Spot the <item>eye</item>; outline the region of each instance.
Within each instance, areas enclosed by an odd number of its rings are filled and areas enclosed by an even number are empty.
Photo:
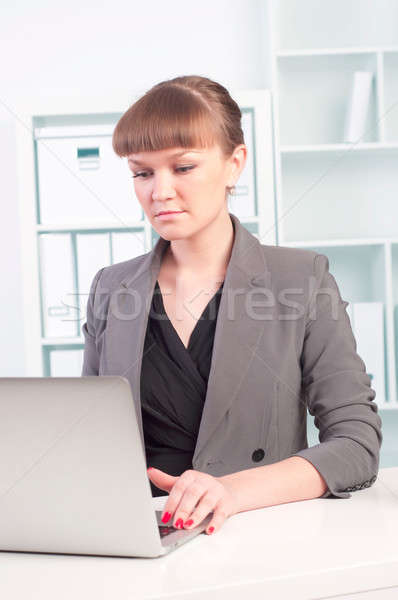
[[[179,167],[175,170],[179,171],[186,172],[188,171],[184,171],[184,169],[189,170],[196,168],[192,165],[190,166],[185,166]]]
[[[188,165],[190,166],[185,166],[177,167],[176,170],[177,171],[184,173],[195,168],[195,166],[193,165]],[[144,179],[147,178],[148,172],[143,171],[145,172],[140,172],[132,176],[132,178],[143,177]]]

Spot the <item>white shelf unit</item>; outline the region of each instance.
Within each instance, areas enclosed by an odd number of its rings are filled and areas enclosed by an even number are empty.
[[[20,127],[17,131],[22,260],[23,266],[25,354],[27,376],[80,375],[84,344],[81,327],[85,320],[85,311],[90,283],[99,268],[149,251],[159,237],[143,212],[136,197],[126,158],[120,159],[111,151],[111,137],[116,122],[134,100],[130,98],[112,98],[101,101],[85,98],[76,104],[44,103],[28,112],[23,106],[18,109]],[[268,90],[230,91],[242,110],[242,124],[249,153],[245,168],[236,186],[237,195],[230,199],[229,208],[250,231],[269,244],[275,244],[275,212],[271,96]]]
[[[397,408],[398,351],[398,153],[398,3],[394,0],[382,0],[376,4],[371,0],[335,0],[332,4],[315,0],[269,0],[271,74],[275,139],[275,185],[277,201],[277,244],[313,249],[328,256],[331,272],[335,276],[343,298],[349,302],[382,302],[384,307],[385,371],[386,378],[385,395],[375,399],[380,408]],[[353,73],[359,70],[371,70],[374,74],[365,130],[361,138],[352,143],[344,143],[344,125]]]

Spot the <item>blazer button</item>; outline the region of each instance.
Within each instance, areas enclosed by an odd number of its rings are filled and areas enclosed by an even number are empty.
[[[256,449],[252,454],[252,460],[255,462],[259,462],[264,458],[265,454],[265,453],[263,449]]]
[[[263,287],[265,285],[266,281],[265,277],[263,275],[259,275],[261,276],[252,277],[250,281],[251,285]]]

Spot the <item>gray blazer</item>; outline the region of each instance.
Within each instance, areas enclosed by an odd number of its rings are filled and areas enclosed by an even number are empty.
[[[225,278],[218,314],[206,397],[192,463],[194,469],[217,476],[276,462],[291,456],[300,456],[311,462],[324,478],[329,488],[322,497],[350,498],[349,492],[371,486],[376,479],[379,465],[379,450],[382,442],[381,421],[364,363],[356,351],[356,345],[346,308],[348,302],[342,300],[335,279],[329,272],[328,257],[315,251],[262,244],[230,213],[235,232],[233,247]],[[83,375],[122,375],[130,382],[143,444],[143,436],[140,400],[140,376],[144,342],[151,301],[163,253],[170,242],[160,237],[154,248],[146,254],[100,269],[93,280],[87,305],[87,318],[82,328],[85,339]],[[320,443],[308,448],[306,425],[307,406],[319,431]]]

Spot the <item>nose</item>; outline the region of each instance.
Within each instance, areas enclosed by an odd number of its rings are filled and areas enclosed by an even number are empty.
[[[166,200],[175,196],[175,192],[171,177],[166,174],[160,174],[160,173],[153,177],[153,182],[152,199],[156,201],[162,201]]]

